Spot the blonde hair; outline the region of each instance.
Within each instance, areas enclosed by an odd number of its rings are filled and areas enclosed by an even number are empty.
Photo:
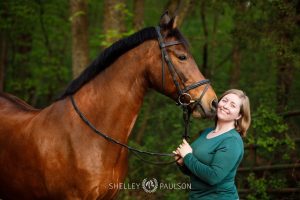
[[[246,137],[247,131],[250,125],[251,121],[250,106],[250,102],[248,96],[241,90],[235,89],[231,89],[226,91],[220,96],[219,100],[221,100],[225,95],[230,94],[234,94],[238,96],[241,100],[242,101],[240,109],[240,113],[241,117],[237,120],[236,121],[235,125],[235,129],[239,132],[242,137]],[[217,118],[216,119],[217,121]]]

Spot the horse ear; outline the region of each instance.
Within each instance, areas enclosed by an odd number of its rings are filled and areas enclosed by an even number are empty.
[[[168,25],[169,28],[173,29],[177,28],[177,24],[178,18],[176,15],[175,17],[173,17],[170,21]]]
[[[169,25],[170,20],[171,21],[170,17],[168,13],[168,11],[165,11],[163,15],[161,16],[159,26],[162,27],[167,27],[165,26]]]

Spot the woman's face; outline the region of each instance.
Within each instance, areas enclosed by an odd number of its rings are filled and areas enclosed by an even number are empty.
[[[218,105],[217,114],[218,120],[227,121],[233,121],[238,119],[241,117],[240,112],[240,110],[242,102],[240,98],[235,94],[230,93],[230,94],[225,95],[219,102]]]

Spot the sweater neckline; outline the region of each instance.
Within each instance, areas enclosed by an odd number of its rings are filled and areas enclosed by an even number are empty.
[[[213,131],[213,127],[210,131],[209,130],[205,136],[205,139],[208,140],[210,140],[221,137],[223,135],[225,135],[233,130],[235,129],[233,128],[227,131],[223,132],[223,133],[211,138],[207,138],[208,134],[212,132]]]

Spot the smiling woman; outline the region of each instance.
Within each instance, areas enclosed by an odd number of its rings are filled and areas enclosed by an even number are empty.
[[[207,199],[230,200],[237,199],[239,198],[234,181],[237,169],[243,157],[244,151],[242,136],[245,136],[250,124],[251,119],[250,114],[250,106],[249,99],[243,91],[235,89],[231,89],[222,94],[218,106],[215,127],[206,129],[190,146],[184,139],[182,144],[172,153],[176,154],[175,158],[182,172],[190,177],[191,185],[190,199],[199,199],[203,200]]]
[[[219,102],[216,123],[217,124],[220,119],[219,114],[222,115],[219,111],[219,109],[227,112],[234,120],[234,126],[237,131],[241,136],[245,137],[251,121],[250,106],[250,102],[248,96],[242,90],[232,89],[222,93],[224,94],[220,96],[220,100]],[[233,117],[234,113],[238,113],[238,116],[234,116]]]

